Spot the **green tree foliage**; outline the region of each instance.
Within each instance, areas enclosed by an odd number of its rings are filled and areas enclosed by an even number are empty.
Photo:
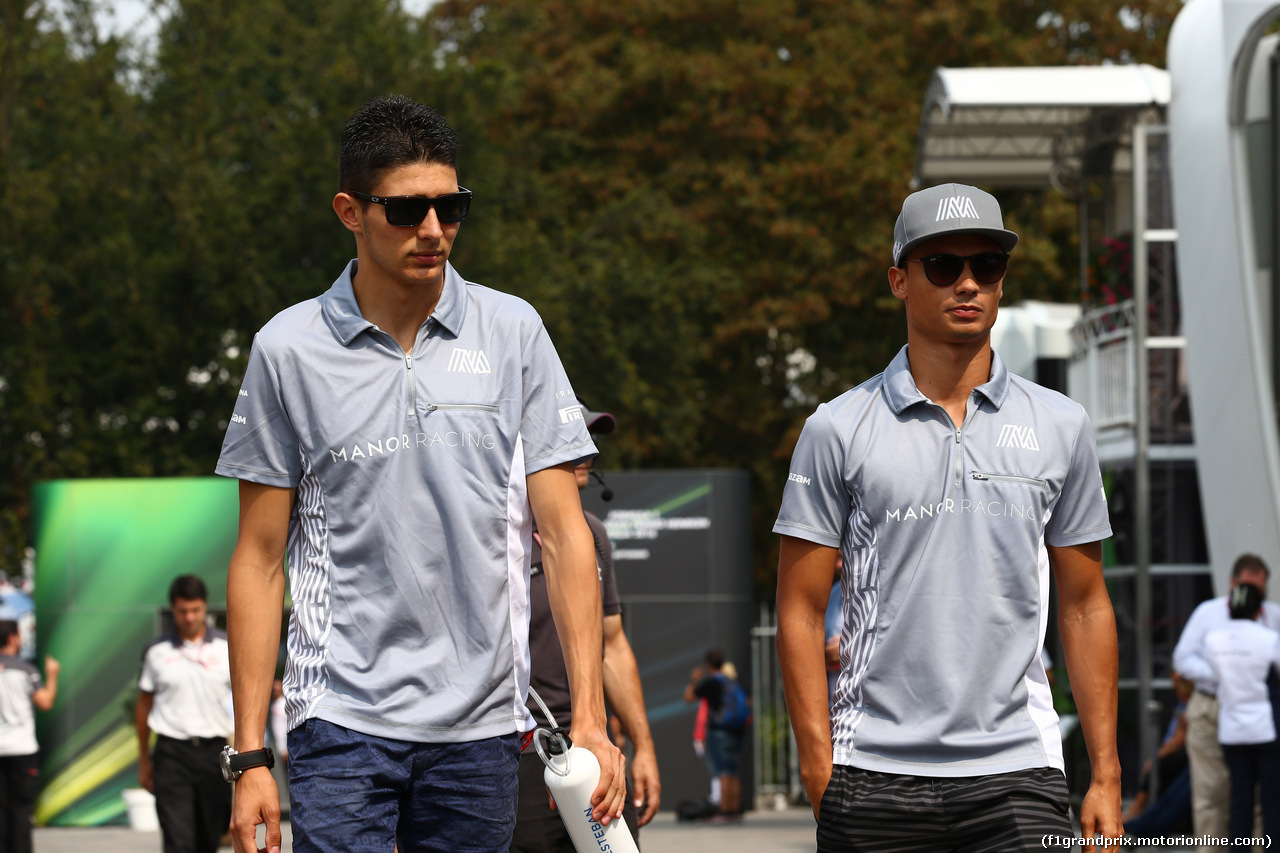
[[[625,413],[628,427],[611,441],[623,465],[746,466],[756,474],[755,519],[761,580],[771,571],[773,542],[768,532],[798,429],[813,405],[877,373],[905,340],[900,311],[886,283],[893,222],[912,173],[921,101],[929,76],[938,65],[1045,65],[1109,61],[1158,61],[1178,3],[1169,0],[1120,8],[1103,3],[982,0],[967,3],[744,0],[577,2],[446,0],[432,14],[484,104],[484,142],[506,166],[496,187],[481,173],[484,234],[472,234],[466,269],[526,295],[552,319],[570,372],[594,404]],[[1070,297],[1075,280],[1074,206],[1037,193],[1011,202],[1010,225],[1025,234],[1016,297]],[[497,209],[484,199],[502,193]]]
[[[31,482],[46,477],[209,474],[253,333],[273,312],[325,289],[352,251],[328,204],[336,185],[336,136],[346,114],[373,94],[397,91],[439,106],[464,135],[460,180],[477,194],[453,257],[465,277],[526,296],[541,311],[577,386],[592,405],[619,413],[623,428],[604,445],[607,466],[745,466],[755,473],[756,570],[763,583],[774,560],[771,522],[795,436],[813,405],[878,372],[905,338],[900,314],[885,285],[893,219],[911,177],[923,90],[935,66],[1161,62],[1177,0],[1144,0],[1123,6],[1086,0],[901,0],[628,0],[444,0],[418,21],[393,1],[155,0],[166,16],[154,54],[130,67],[121,45],[92,31],[92,0],[72,0],[71,25],[58,29],[36,0],[0,0],[0,174],[5,203],[0,213],[0,444],[6,475],[0,486],[0,568],[16,569]],[[1010,225],[1022,233],[1014,298],[1072,298],[1077,272],[1074,205],[1050,195],[1007,196]]]
[[[84,401],[118,390],[105,341],[93,330],[104,308],[98,302],[105,279],[120,276],[109,268],[116,250],[131,242],[127,187],[118,180],[134,159],[128,143],[135,114],[131,100],[116,81],[122,65],[115,42],[97,43],[84,4],[69,4],[70,26],[59,30],[41,4],[27,0],[3,0],[0,70],[0,304],[0,442],[4,463],[0,491],[0,566],[16,570],[26,538],[27,487],[33,480],[50,475],[90,473],[103,458],[119,454],[114,435],[98,428],[95,410]]]
[[[0,567],[15,572],[26,540],[30,485],[39,479],[63,477],[210,475],[254,331],[277,310],[323,291],[352,253],[350,241],[328,208],[336,183],[336,140],[342,122],[353,108],[375,94],[400,88],[428,98],[432,51],[416,25],[395,2],[186,0],[167,4],[154,55],[131,67],[119,42],[94,31],[90,0],[69,3],[72,26],[60,28],[41,3],[5,0],[2,143],[5,203],[0,211],[0,303],[4,324],[0,339],[0,444],[6,477],[0,487]]]

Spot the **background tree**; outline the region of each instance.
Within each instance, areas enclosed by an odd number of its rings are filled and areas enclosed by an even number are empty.
[[[1170,0],[1119,7],[1102,3],[987,0],[966,3],[743,0],[580,2],[446,0],[431,12],[466,86],[475,80],[485,144],[503,164],[500,206],[490,209],[482,191],[483,223],[465,242],[465,270],[525,294],[547,315],[572,376],[594,404],[627,414],[627,429],[609,444],[622,466],[747,466],[755,474],[756,569],[763,590],[769,586],[776,544],[769,532],[794,440],[812,406],[879,372],[906,338],[900,310],[885,286],[894,219],[912,174],[922,98],[929,76],[938,65],[1040,65],[1161,60],[1167,31],[1179,4]],[[1075,207],[1057,196],[1037,193],[1008,198],[1009,225],[1026,236],[1018,252],[1011,298],[1076,298]]]
[[[893,220],[911,177],[923,90],[935,66],[1160,63],[1178,0],[1144,0],[1122,6],[1082,0],[987,0],[878,3],[867,0],[495,0],[445,0],[416,20],[393,1],[155,0],[164,17],[155,51],[132,64],[123,44],[93,31],[93,0],[70,0],[68,23],[59,28],[36,0],[0,0],[0,271],[0,458],[0,569],[18,568],[31,482],[54,477],[204,475],[212,470],[254,331],[276,311],[325,290],[352,252],[350,238],[331,214],[338,130],[349,112],[375,94],[400,92],[439,106],[464,135],[460,178],[477,196],[453,257],[467,278],[524,295],[541,311],[577,386],[593,406],[624,415],[625,427],[605,448],[607,466],[743,466],[753,471],[757,579],[768,590],[776,548],[770,529],[794,439],[813,406],[880,371],[905,338],[901,312],[885,286]],[[1010,226],[1024,235],[1011,276],[1010,298],[1077,298],[1074,205],[1050,193],[1004,194]]]

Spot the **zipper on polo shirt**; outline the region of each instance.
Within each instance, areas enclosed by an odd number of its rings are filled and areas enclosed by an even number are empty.
[[[962,428],[956,427],[955,432],[956,449],[955,454],[955,483],[956,487],[960,487],[962,482],[963,468]]]
[[[414,419],[416,412],[416,383],[414,375],[413,362],[411,353],[405,353],[405,361],[407,373],[408,389],[407,401],[408,403],[406,420],[410,420]]]
[[[425,406],[428,413],[440,410],[474,410],[495,413],[499,413],[499,407],[495,405],[485,404],[462,404],[440,403],[432,403]]]
[[[1031,485],[1043,489],[1048,489],[1049,485],[1047,480],[1036,478],[1017,475],[1012,475],[992,474],[980,472],[971,472],[971,478],[976,481],[1007,482]]]

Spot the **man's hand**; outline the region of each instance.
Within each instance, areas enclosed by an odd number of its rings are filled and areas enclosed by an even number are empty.
[[[244,771],[234,786],[231,826],[232,841],[236,853],[279,853],[281,846],[280,814],[278,789],[269,769],[264,766],[257,766]],[[256,842],[256,826],[266,824],[265,848],[258,848]]]
[[[1082,802],[1080,816],[1082,837],[1089,838],[1100,836],[1110,839],[1118,839],[1124,836],[1122,816],[1120,786],[1118,782],[1105,782],[1093,780]]]
[[[824,758],[816,755],[802,763],[801,780],[816,821],[819,817],[821,799],[830,782],[833,772],[833,761],[829,755]]]
[[[659,810],[661,785],[659,778],[656,756],[652,749],[646,750],[637,749],[632,763],[632,777],[634,785],[633,797],[637,812],[637,827],[642,827],[649,823]]]
[[[51,656],[45,656],[45,676],[47,680],[55,680],[59,675],[61,667],[59,662]]]
[[[601,767],[600,781],[590,797],[593,806],[592,819],[606,826],[617,818],[621,818],[626,795],[625,758],[621,752],[608,738],[603,730],[579,732],[575,727],[571,732],[570,738],[575,746],[586,749],[594,754]]]
[[[149,756],[143,754],[139,760],[138,778],[140,787],[154,794],[154,788],[153,771]]]

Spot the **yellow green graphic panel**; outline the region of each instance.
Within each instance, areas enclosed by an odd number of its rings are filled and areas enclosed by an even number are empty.
[[[50,654],[62,663],[58,697],[52,712],[38,715],[43,788],[36,815],[38,823],[65,826],[126,822],[121,790],[137,786],[137,744],[132,721],[142,649],[159,632],[170,580],[181,574],[199,574],[210,588],[210,609],[224,609],[227,565],[235,540],[238,518],[237,482],[220,478],[177,478],[59,481],[37,484],[34,496],[34,520],[37,546],[35,592],[38,663]]]

